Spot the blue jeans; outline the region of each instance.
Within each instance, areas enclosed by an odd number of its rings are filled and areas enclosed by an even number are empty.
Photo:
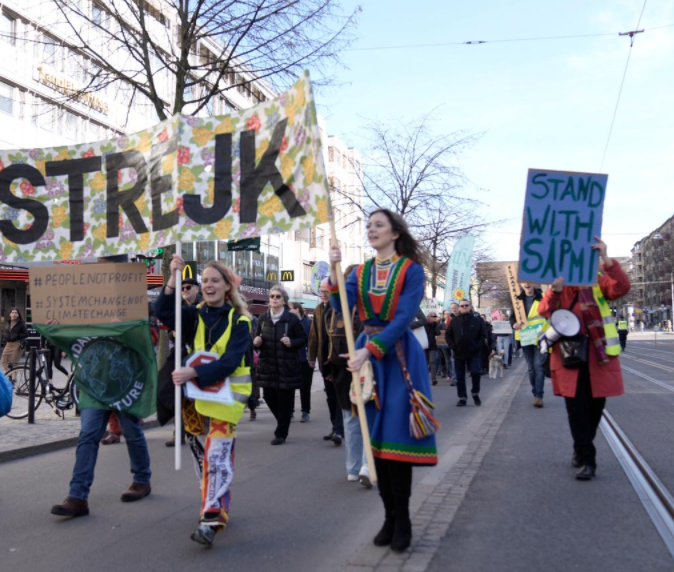
[[[500,335],[497,338],[497,351],[504,351],[503,358],[504,356],[504,363],[507,365],[511,365],[511,361],[509,361],[510,350],[511,340],[511,335],[504,336]]]
[[[479,354],[466,360],[455,358],[455,368],[457,387],[457,392],[459,399],[467,399],[466,386],[466,367],[470,371],[472,383],[471,394],[476,395],[480,393],[481,371],[482,361]]]
[[[543,398],[544,390],[544,383],[545,377],[543,367],[545,357],[539,350],[538,346],[532,345],[524,346],[522,348],[527,364],[530,383],[532,387],[532,393],[537,398]]]
[[[358,475],[361,471],[369,476],[369,471],[367,463],[367,459],[364,451],[362,435],[360,425],[359,417],[351,415],[351,411],[347,410],[341,410],[343,418],[343,423],[345,435],[346,463],[347,474],[354,475]]]
[[[69,496],[83,500],[87,500],[94,477],[94,471],[101,440],[105,432],[111,410],[83,409],[81,413],[81,427],[76,450],[76,459],[70,486]],[[151,475],[149,454],[144,434],[138,418],[127,414],[117,412],[127,445],[133,475],[133,482],[143,484],[149,483]]]
[[[453,363],[451,357],[451,350],[446,346],[438,346],[438,350],[436,354],[436,369],[438,372],[441,371],[441,353],[444,357],[447,369],[446,373],[447,377],[452,378],[454,377],[454,372]]]

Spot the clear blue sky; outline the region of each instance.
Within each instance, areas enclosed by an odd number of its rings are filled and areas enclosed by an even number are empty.
[[[484,134],[475,147],[464,156],[464,173],[485,193],[471,190],[486,202],[484,213],[489,220],[512,219],[493,229],[487,238],[496,260],[517,259],[526,174],[528,167],[598,173],[629,49],[629,39],[616,34],[635,29],[644,0],[576,0],[545,2],[531,0],[466,2],[426,0],[364,0],[357,31],[358,40],[351,48],[607,33],[616,33],[605,37],[369,51],[350,51],[343,56],[348,69],[336,70],[343,85],[319,94],[319,112],[327,118],[328,130],[356,148],[362,145],[364,119],[413,119],[437,107],[435,122],[437,134],[460,130]],[[604,219],[604,237],[613,255],[628,255],[634,243],[674,214],[674,28],[653,29],[674,23],[674,0],[648,0],[640,26],[647,32],[637,35],[616,121],[603,170],[609,177]],[[359,4],[348,0],[346,6]]]

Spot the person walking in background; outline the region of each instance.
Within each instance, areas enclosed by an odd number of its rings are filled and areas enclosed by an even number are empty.
[[[545,379],[544,366],[545,356],[538,350],[538,336],[546,325],[546,319],[540,315],[539,306],[542,296],[542,290],[527,283],[522,283],[520,293],[518,297],[523,302],[527,316],[528,324],[518,323],[513,326],[516,332],[516,337],[520,342],[528,368],[529,379],[534,397],[533,406],[537,408],[543,408],[544,384]]]
[[[480,317],[483,321],[486,332],[485,333],[485,343],[482,350],[481,363],[481,371],[482,375],[488,374],[489,368],[489,361],[494,344],[493,339],[493,327],[487,318],[485,314],[481,314]]]
[[[319,294],[321,301],[315,309],[309,337],[308,354],[309,365],[313,370],[317,361],[324,380],[324,387],[329,411],[331,427],[331,432],[322,438],[326,441],[331,441],[338,446],[342,444],[344,433],[343,418],[337,400],[334,384],[326,379],[324,368],[328,355],[328,342],[327,327],[325,316],[330,306],[330,293],[328,289],[328,279],[324,279],[319,286]]]
[[[496,334],[496,344],[495,349],[499,352],[503,352],[503,366],[505,370],[511,365],[512,361],[511,344],[512,334]],[[500,321],[510,321],[510,318],[502,311],[499,316]]]
[[[10,320],[5,329],[4,334],[5,347],[4,347],[0,361],[0,366],[3,372],[7,371],[11,365],[18,364],[22,356],[26,338],[28,337],[28,331],[25,323],[22,318],[18,308],[12,307],[9,314]]]
[[[278,422],[271,445],[279,445],[285,443],[288,435],[295,398],[295,390],[302,388],[302,380],[300,362],[300,349],[307,345],[307,337],[299,317],[289,311],[287,305],[289,297],[285,289],[279,285],[273,285],[269,292],[269,310],[259,318],[257,330],[253,343],[260,353],[257,380],[264,391],[264,399]]]
[[[445,337],[447,326],[450,320],[451,311],[447,310],[443,312],[443,317],[438,324],[439,333],[436,339],[437,348],[436,359],[436,369],[440,377],[446,377],[450,384],[454,386],[454,370],[450,350]]]
[[[627,338],[628,337],[629,327],[628,323],[622,315],[619,320],[617,328],[618,330],[619,339],[622,351],[625,351]]]
[[[570,367],[566,366],[558,343],[554,345],[551,357],[552,382],[554,394],[564,396],[573,441],[574,453],[571,464],[578,469],[575,477],[579,480],[591,480],[596,474],[596,450],[593,442],[600,422],[607,397],[623,395],[624,387],[619,357],[620,349],[616,328],[608,302],[625,296],[630,290],[630,280],[615,259],[609,258],[606,245],[599,237],[595,237],[597,241],[592,248],[598,251],[602,263],[597,285],[589,287],[565,286],[563,277],[557,278],[546,292],[539,306],[540,315],[548,319],[556,309],[563,308],[572,311],[581,322],[581,341],[587,349],[587,362]]]
[[[480,392],[481,372],[481,355],[486,342],[487,333],[484,321],[479,316],[475,316],[471,310],[471,303],[466,299],[462,299],[459,305],[459,315],[452,319],[446,333],[447,342],[454,356],[454,360],[458,399],[457,406],[461,407],[466,406],[467,401],[466,378],[466,370],[470,371],[472,384],[471,391],[475,406],[481,406]]]
[[[370,215],[367,225],[367,238],[377,255],[349,275],[346,285],[349,308],[342,309],[335,277],[340,270],[341,253],[338,246],[333,245],[330,254],[332,266],[330,284],[333,308],[338,312],[349,311],[357,305],[365,331],[357,338],[355,357],[348,362],[350,371],[358,373],[367,360],[372,365],[376,382],[376,397],[365,404],[380,492],[385,511],[384,525],[374,539],[375,546],[390,546],[394,552],[405,551],[411,543],[412,531],[409,508],[412,485],[412,467],[416,465],[430,466],[438,464],[435,434],[438,424],[429,412],[418,409],[422,394],[431,404],[432,399],[427,364],[421,346],[409,329],[424,294],[425,281],[422,249],[411,235],[403,218],[387,210],[379,209]]]
[[[182,272],[186,262],[175,253],[170,265],[170,276],[157,301],[157,312],[161,321],[174,330],[177,320],[181,320],[184,338],[194,354],[204,352],[215,353],[219,358],[193,367],[180,367],[172,372],[173,383],[179,386],[191,381],[203,390],[228,379],[234,402],[226,404],[198,399],[185,401],[183,416],[201,484],[201,506],[198,528],[190,535],[193,541],[208,547],[212,546],[215,534],[224,530],[229,522],[231,487],[233,481],[236,429],[252,390],[250,375],[250,364],[247,358],[250,345],[251,318],[237,289],[241,279],[220,261],[212,261],[206,264],[203,273],[204,306],[182,305],[180,317],[175,316],[175,272]],[[198,435],[207,435],[204,445],[198,440]]]
[[[301,409],[302,413],[301,418],[301,422],[305,423],[310,421],[311,402],[311,389],[314,369],[308,364],[308,357],[307,344],[299,349],[302,384],[300,389]],[[311,321],[305,314],[302,304],[298,302],[288,302],[289,311],[294,314],[299,318],[306,335],[308,341],[310,331]]]
[[[359,482],[367,488],[372,488],[370,473],[364,449],[359,417],[351,402],[351,387],[353,376],[348,369],[347,360],[344,356],[348,354],[348,348],[346,337],[345,322],[341,313],[330,307],[325,316],[327,325],[328,345],[328,357],[324,365],[326,379],[334,384],[338,404],[343,418],[346,460],[347,482]],[[351,313],[354,339],[361,333],[362,326],[354,306]],[[356,266],[351,264],[344,273],[346,280]]]
[[[438,348],[436,339],[440,332],[438,321],[438,314],[434,310],[428,313],[426,325],[424,325],[428,339],[429,346],[425,353],[430,372],[432,385],[437,385],[437,356]]]

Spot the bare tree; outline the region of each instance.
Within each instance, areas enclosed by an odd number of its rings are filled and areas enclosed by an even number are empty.
[[[368,145],[363,153],[364,169],[354,169],[359,175],[362,188],[362,202],[353,199],[351,195],[333,188],[333,193],[365,214],[377,208],[386,208],[403,216],[413,234],[424,246],[428,254],[427,271],[430,275],[433,297],[437,294],[438,278],[444,273],[451,254],[451,247],[455,240],[469,232],[478,233],[485,224],[478,212],[481,202],[472,196],[468,189],[470,185],[461,168],[460,161],[462,154],[477,141],[478,136],[459,132],[436,136],[431,125],[434,112],[430,112],[409,123],[387,123],[375,121],[366,124],[366,138]]]
[[[352,38],[351,33],[358,8],[344,15],[338,0],[47,0],[57,7],[61,21],[57,23],[68,38],[67,46],[72,52],[83,55],[88,63],[85,84],[73,97],[81,98],[83,94],[92,93],[115,86],[127,106],[139,101],[151,104],[160,121],[178,112],[196,114],[205,109],[210,112],[214,101],[235,88],[259,101],[264,97],[252,83],[261,80],[278,89],[288,86],[304,69],[312,68],[316,84],[330,80],[326,72],[331,64],[339,61],[339,54]]]

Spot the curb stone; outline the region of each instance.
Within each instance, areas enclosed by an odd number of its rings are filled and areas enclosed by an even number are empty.
[[[54,441],[6,451],[0,452],[0,463],[17,460],[41,454],[55,451],[75,446],[79,437],[70,437]],[[150,420],[143,423],[143,430],[153,429],[160,426],[158,420]]]

